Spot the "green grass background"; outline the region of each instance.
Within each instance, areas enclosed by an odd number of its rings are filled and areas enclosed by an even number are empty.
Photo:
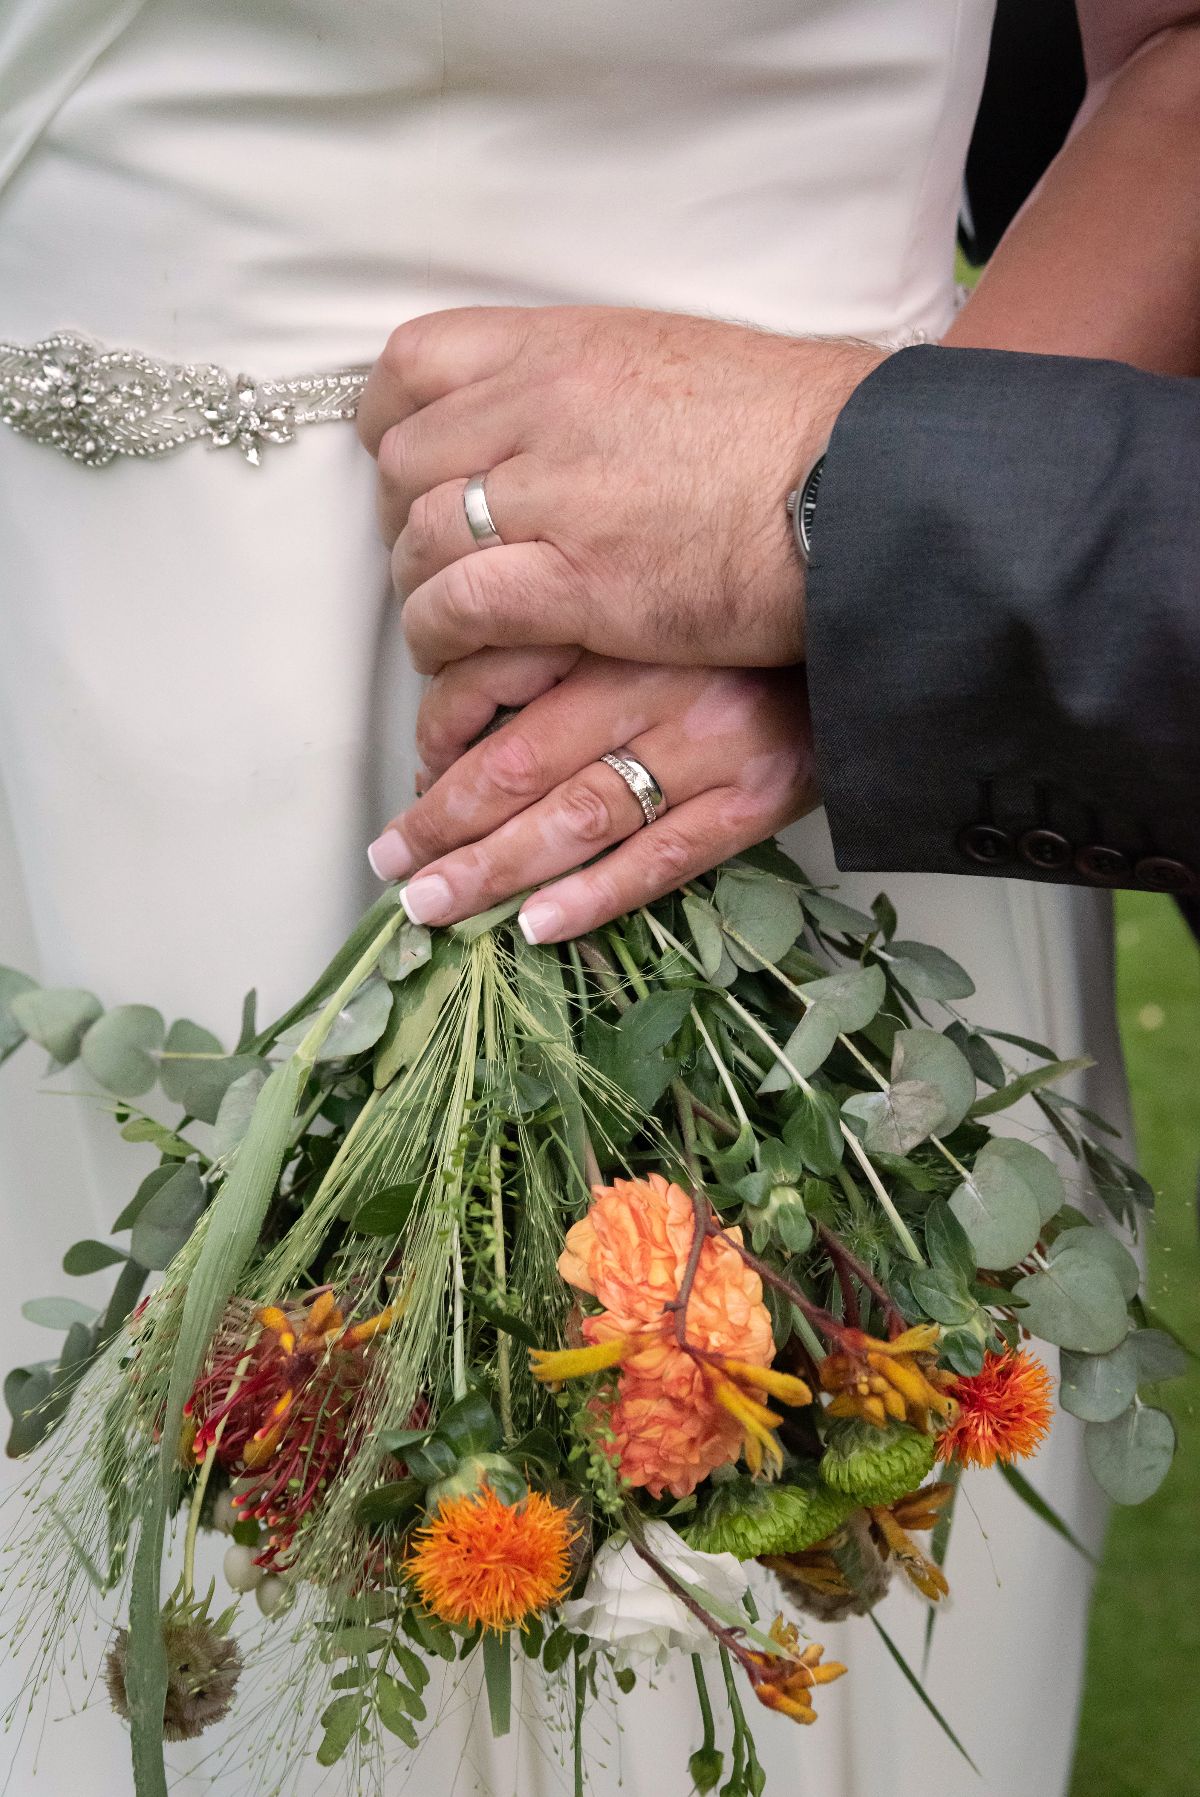
[[[1114,1512],[1095,1595],[1089,1640],[1088,1668],[1071,1797],[1200,1797],[1200,1374],[1199,1369],[1161,1393],[1179,1425],[1180,1449],[1164,1487],[1144,1506]],[[1122,1032],[1133,1097],[1140,1166],[1159,1195],[1150,1261],[1150,1295],[1153,1308],[1194,1347],[1200,1342],[1200,1260],[1196,1224],[1196,1181],[1200,1144],[1200,955],[1174,905],[1158,895],[1124,893],[1117,901],[1118,987]]]

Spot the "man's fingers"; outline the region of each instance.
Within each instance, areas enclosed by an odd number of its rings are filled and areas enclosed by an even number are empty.
[[[394,330],[372,370],[356,413],[360,440],[376,456],[385,433],[395,423],[452,391],[486,379],[507,365],[520,350],[529,329],[530,315],[527,309],[469,307],[431,313],[405,322]]]
[[[449,664],[428,686],[421,701],[415,731],[417,747],[427,772],[435,778],[443,774],[471,745],[491,723],[499,709],[524,707],[559,683],[578,663],[581,652],[573,646],[544,649],[510,650],[485,650],[460,662]]]
[[[560,551],[546,542],[518,542],[469,554],[447,566],[410,594],[404,608],[404,630],[411,658],[418,672],[435,675],[444,665],[487,647],[513,648],[575,644],[590,648],[596,625],[584,583]],[[629,652],[620,630],[606,631],[606,649],[617,656]]]
[[[394,543],[391,562],[393,585],[403,600],[459,558],[477,552],[480,547],[468,525],[464,502],[466,476],[441,483],[419,493],[406,513],[406,520]],[[498,533],[507,545],[537,540],[548,506],[546,492],[539,485],[537,464],[531,456],[518,456],[491,468],[484,479],[488,509]]]
[[[519,454],[529,434],[528,403],[524,393],[515,393],[511,383],[493,379],[464,388],[388,427],[379,447],[377,512],[381,533],[390,544],[401,532],[418,497],[441,483],[489,473]]]
[[[522,906],[517,922],[530,943],[550,943],[578,937],[668,893],[710,869],[718,861],[751,846],[780,827],[787,818],[774,816],[768,821],[730,789],[716,789],[691,799],[635,833],[596,863],[534,893]]]

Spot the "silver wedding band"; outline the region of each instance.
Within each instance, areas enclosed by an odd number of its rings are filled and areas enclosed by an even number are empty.
[[[467,522],[477,547],[482,549],[503,546],[503,540],[495,526],[488,503],[485,490],[486,475],[478,474],[467,480],[463,495],[463,501]]]
[[[652,824],[667,808],[662,788],[650,771],[626,749],[603,754],[599,759],[618,774],[639,804],[646,824]]]

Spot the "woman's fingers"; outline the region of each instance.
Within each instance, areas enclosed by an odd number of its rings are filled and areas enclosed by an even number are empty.
[[[404,905],[415,922],[445,924],[470,916],[518,892],[589,864],[586,884],[544,901],[559,907],[561,930],[552,915],[528,909],[527,927],[543,941],[575,933],[573,916],[609,917],[664,892],[800,815],[814,802],[800,677],[712,671],[644,670],[659,721],[641,733],[607,731],[610,664],[597,670],[586,669],[530,707],[524,719],[561,701],[561,716],[554,732],[538,729],[536,754],[556,753],[577,762],[582,752],[579,724],[586,697],[595,742],[626,747],[658,780],[667,798],[667,812],[646,827],[638,799],[617,771],[594,759],[497,825],[485,828],[479,820],[491,798],[476,783],[466,789],[454,779],[463,764],[493,745],[479,745],[401,819],[401,841],[415,872],[406,889]],[[424,849],[446,832],[461,845],[431,859]],[[548,784],[544,761],[531,782],[536,789]],[[561,731],[575,725],[570,753]]]
[[[816,795],[798,787],[793,804],[761,805],[732,787],[707,791],[629,837],[596,863],[534,893],[523,905],[517,921],[529,943],[552,943],[580,936],[671,892],[728,858],[760,841],[813,807]]]
[[[519,716],[465,751],[410,809],[398,816],[370,849],[371,864],[382,878],[403,878],[455,848],[479,841],[547,795],[602,754],[642,734],[663,711],[664,681],[675,702],[685,706],[698,677],[594,657],[583,657],[572,675],[528,704]],[[485,684],[492,673],[513,674],[527,652],[492,652],[455,666],[465,669],[475,662]],[[429,720],[424,710],[419,745],[427,760],[445,742],[429,741]],[[546,676],[555,664],[544,658],[538,670],[530,663],[529,677]],[[439,679],[453,688],[455,676],[448,668]],[[470,721],[484,713],[484,699],[480,699]],[[518,890],[537,876],[531,874],[509,890]]]
[[[443,774],[481,736],[501,709],[524,707],[554,687],[578,664],[582,651],[573,647],[523,650],[485,650],[443,669],[429,684],[423,696],[416,721],[416,743],[427,774],[426,787]]]

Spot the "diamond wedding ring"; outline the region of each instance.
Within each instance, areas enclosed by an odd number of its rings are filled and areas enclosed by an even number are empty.
[[[467,482],[462,496],[467,522],[477,547],[482,549],[503,545],[503,540],[496,527],[489,508],[485,490],[485,474],[472,476]]]
[[[626,749],[603,754],[599,759],[617,773],[627,786],[641,808],[645,823],[653,823],[667,808],[662,789],[650,771]]]

